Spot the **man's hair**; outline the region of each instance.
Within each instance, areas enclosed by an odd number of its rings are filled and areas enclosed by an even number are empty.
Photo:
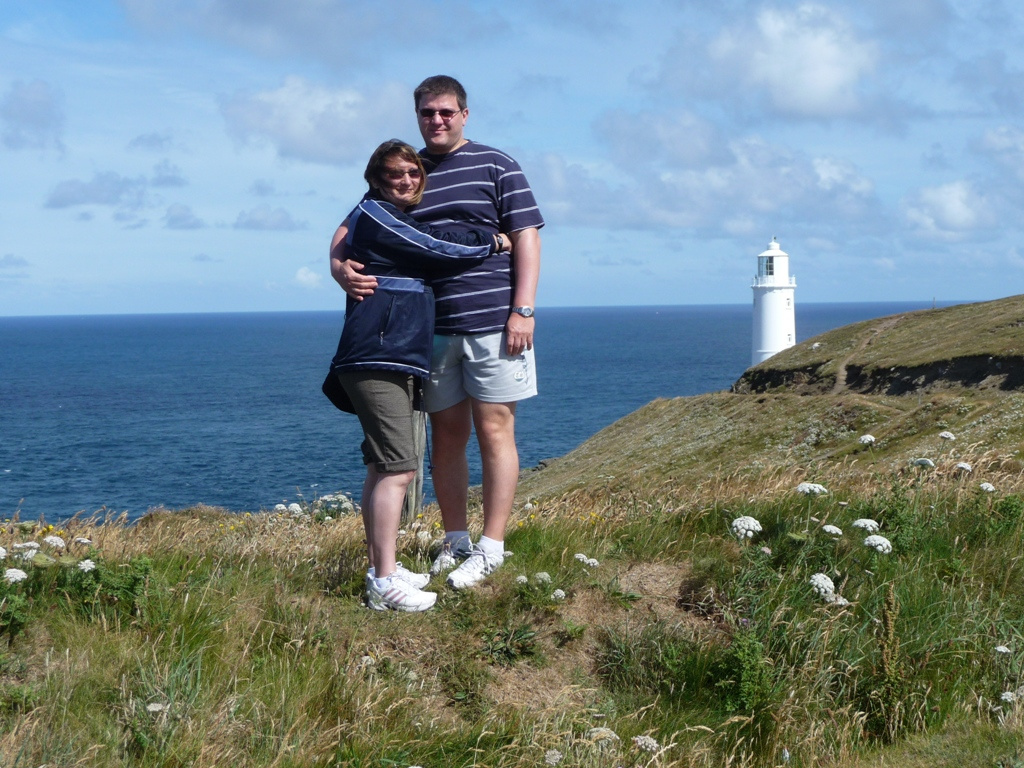
[[[417,166],[420,172],[420,180],[416,194],[411,204],[417,204],[421,201],[426,182],[426,173],[421,159],[414,147],[405,142],[398,139],[390,139],[378,146],[372,154],[365,169],[364,178],[369,185],[370,193],[379,193],[383,184],[387,161],[394,157],[413,163]]]
[[[455,97],[460,110],[465,110],[467,106],[467,95],[463,86],[455,78],[444,75],[426,77],[414,91],[414,105],[418,109],[422,99],[427,96],[438,96],[451,95]]]

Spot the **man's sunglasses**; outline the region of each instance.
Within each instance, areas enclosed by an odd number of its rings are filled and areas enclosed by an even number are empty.
[[[432,119],[435,114],[440,116],[443,121],[450,121],[455,115],[460,114],[463,110],[443,109],[437,109],[437,110],[425,108],[418,109],[419,116],[424,119]]]

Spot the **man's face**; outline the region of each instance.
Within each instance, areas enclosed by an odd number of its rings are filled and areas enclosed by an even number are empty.
[[[427,151],[432,154],[446,154],[464,144],[463,131],[468,115],[468,109],[460,110],[455,95],[441,95],[433,96],[427,95],[421,101],[417,110],[418,123]]]

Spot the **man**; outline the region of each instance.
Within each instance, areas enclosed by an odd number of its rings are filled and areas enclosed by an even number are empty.
[[[495,149],[466,139],[463,134],[469,114],[465,90],[453,77],[436,76],[425,79],[414,92],[419,128],[426,146],[421,153],[429,176],[422,203],[408,212],[425,223],[463,223],[510,234],[514,245],[512,255],[495,255],[478,267],[448,274],[432,282],[436,300],[436,333],[430,380],[425,391],[425,403],[431,419],[434,486],[446,532],[444,546],[430,569],[434,575],[455,566],[447,581],[456,590],[478,583],[503,563],[505,531],[511,512],[519,470],[514,430],[516,403],[537,393],[533,348],[535,295],[539,276],[541,244],[539,230],[544,223],[531,190],[517,162]],[[466,453],[472,425],[476,429],[483,470],[483,535],[475,545],[469,538],[467,521],[468,471]],[[361,265],[344,259],[342,244],[347,229],[343,223],[332,242],[331,264],[332,274],[348,294],[358,299],[373,292],[376,280],[359,272]]]

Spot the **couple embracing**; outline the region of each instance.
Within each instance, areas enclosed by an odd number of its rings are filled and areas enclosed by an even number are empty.
[[[540,266],[540,228],[544,223],[531,190],[517,162],[501,152],[463,137],[469,112],[465,90],[454,77],[436,76],[425,79],[414,92],[417,120],[426,147],[420,152],[395,139],[378,146],[365,171],[369,192],[337,230],[331,244],[331,274],[347,293],[346,322],[329,378],[338,405],[357,414],[364,432],[362,451],[367,470],[362,496],[362,512],[368,546],[367,605],[376,610],[423,611],[434,605],[437,593],[425,590],[432,577],[448,571],[447,584],[457,590],[476,585],[503,563],[505,531],[511,512],[519,470],[514,428],[516,403],[537,393],[533,347],[535,298]],[[413,573],[396,561],[396,542],[406,490],[421,462],[414,435],[416,409],[427,410],[431,422],[433,483],[445,530],[444,544],[427,574]],[[467,525],[468,473],[466,453],[472,426],[476,430],[483,468],[483,535],[474,543]]]

